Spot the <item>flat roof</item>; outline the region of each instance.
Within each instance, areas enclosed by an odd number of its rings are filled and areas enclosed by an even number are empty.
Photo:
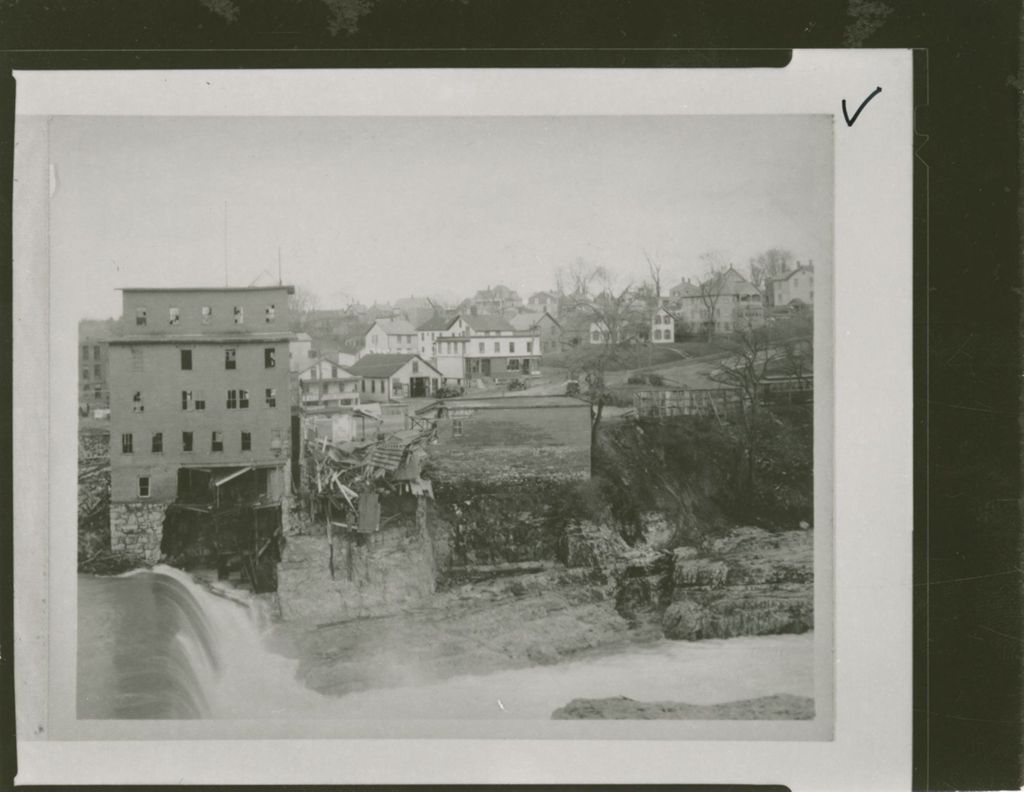
[[[222,332],[205,334],[167,334],[161,333],[129,335],[109,339],[109,344],[114,345],[145,344],[193,344],[210,343],[217,344],[232,343],[236,344],[278,342],[288,342],[293,339],[293,335],[289,333],[241,333],[235,334]]]
[[[292,285],[272,285],[274,286],[227,287],[120,287],[116,289],[126,293],[132,292],[234,292],[286,290],[288,294],[294,294],[296,288]]]
[[[464,407],[478,409],[508,409],[554,407],[562,408],[571,407],[590,407],[589,402],[573,397],[562,395],[509,395],[505,396],[481,397],[465,396],[434,400],[427,408],[441,404],[453,407]]]

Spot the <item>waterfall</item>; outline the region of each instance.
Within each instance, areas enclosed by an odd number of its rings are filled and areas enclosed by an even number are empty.
[[[244,593],[201,584],[182,571],[162,565],[149,570],[132,572],[120,577],[103,579],[103,588],[81,587],[86,607],[80,607],[79,640],[78,709],[80,718],[248,718],[271,717],[286,711],[316,708],[324,700],[295,679],[297,662],[274,654],[263,647],[260,612]],[[84,615],[100,612],[105,618],[88,620]],[[102,603],[88,602],[99,590]]]

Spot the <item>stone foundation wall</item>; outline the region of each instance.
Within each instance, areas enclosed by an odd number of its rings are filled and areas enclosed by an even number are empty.
[[[110,503],[110,526],[111,550],[141,557],[148,563],[155,563],[159,558],[166,504],[149,502]]]
[[[425,502],[421,499],[414,515],[403,516],[372,534],[364,535],[338,532],[333,539],[333,561],[330,539],[325,535],[288,535],[278,567],[278,599],[283,619],[322,623],[393,614],[413,606],[429,597],[435,591],[435,564],[433,542],[427,526]]]

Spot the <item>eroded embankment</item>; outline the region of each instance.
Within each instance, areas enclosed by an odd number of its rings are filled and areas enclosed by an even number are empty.
[[[572,529],[568,540],[577,568],[558,565],[540,572],[447,586],[415,607],[398,614],[317,625],[293,621],[276,626],[273,642],[276,649],[300,659],[299,676],[316,691],[338,695],[362,689],[434,682],[456,676],[560,662],[667,638],[694,640],[705,638],[804,632],[812,628],[811,539],[809,530],[777,534],[746,527],[710,544],[707,549],[677,548],[675,552],[650,547],[630,548],[612,532],[592,525]]]

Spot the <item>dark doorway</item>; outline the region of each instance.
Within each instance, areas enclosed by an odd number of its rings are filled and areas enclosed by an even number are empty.
[[[420,377],[410,378],[410,396],[413,398],[421,398],[427,396],[428,384],[428,378]]]
[[[491,359],[483,359],[480,361],[481,373],[484,376],[491,376]]]

